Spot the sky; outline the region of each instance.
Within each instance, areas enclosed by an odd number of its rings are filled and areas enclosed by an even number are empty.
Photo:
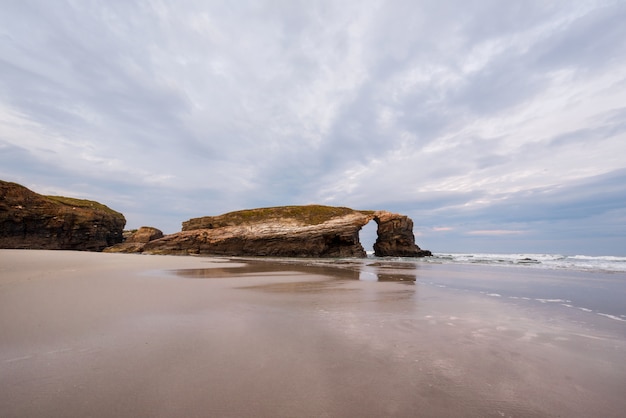
[[[257,0],[253,1],[167,0],[0,0],[0,179],[19,183],[39,193],[96,200],[126,215],[128,229],[150,224],[168,233],[178,232],[186,219],[250,208],[313,203],[397,212],[413,218],[418,246],[437,252],[553,253],[626,256],[626,0],[475,0],[339,1]],[[373,232],[367,227],[362,240],[366,248]]]

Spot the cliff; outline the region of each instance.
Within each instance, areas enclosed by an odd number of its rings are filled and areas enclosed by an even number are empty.
[[[122,241],[122,232],[126,221],[123,215],[97,202],[57,196],[43,196],[15,183],[0,181],[0,248],[41,249],[56,249],[98,251]]]
[[[366,253],[359,240],[359,232],[364,225],[373,220],[378,223],[379,235],[375,252],[378,256],[405,256],[418,257],[430,255],[430,252],[422,250],[415,244],[411,220],[405,216],[382,211],[362,211],[341,207],[334,207],[318,205],[289,206],[255,209],[233,212],[222,215],[197,218],[184,222],[182,231],[146,243],[143,248],[144,252],[155,254],[203,254],[237,256],[316,257],[365,257]]]

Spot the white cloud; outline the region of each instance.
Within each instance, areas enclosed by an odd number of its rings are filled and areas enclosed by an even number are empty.
[[[456,213],[474,217],[463,221],[482,225],[493,209],[518,204],[524,195],[556,195],[576,182],[623,171],[626,142],[626,49],[624,45],[626,8],[621,2],[603,1],[496,3],[477,0],[468,2],[263,2],[231,5],[200,1],[103,2],[54,4],[42,1],[11,3],[0,17],[0,110],[0,175],[46,188],[86,194],[89,186],[137,214],[178,225],[196,203],[206,214],[260,205],[318,202],[381,209],[396,209],[419,217],[429,213],[431,225],[446,225],[450,232],[518,230],[507,225],[461,226],[451,223]],[[153,196],[160,195],[182,214],[158,212]],[[131,209],[128,196],[137,196]]]
[[[524,232],[525,231],[513,230],[474,230],[467,232],[467,234],[472,235],[497,236],[506,235],[512,235],[523,234]]]

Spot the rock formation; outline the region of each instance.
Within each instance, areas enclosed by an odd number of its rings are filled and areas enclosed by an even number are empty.
[[[138,230],[132,231],[124,231],[125,238],[123,242],[104,249],[104,252],[131,253],[143,252],[145,245],[146,244],[151,241],[162,238],[164,235],[162,231],[154,227],[142,226]]]
[[[385,256],[406,256],[417,257],[430,255],[430,252],[422,250],[415,244],[412,230],[413,222],[405,216],[382,211],[360,211],[347,208],[316,205],[307,206],[290,206],[256,209],[233,212],[219,216],[195,218],[183,223],[183,231],[147,243],[143,248],[144,252],[156,254],[200,254],[240,256],[313,257],[365,257],[366,253],[359,241],[359,230],[373,219],[379,224],[379,236],[375,250],[376,255]]]
[[[97,202],[64,197],[40,195],[18,184],[0,181],[0,248],[41,249],[56,249],[98,251],[122,241],[122,232],[126,221],[123,215]]]
[[[377,212],[375,219],[378,225],[377,230],[377,239],[374,245],[375,255],[381,257],[387,256],[404,257],[415,257],[432,256],[431,252],[427,250],[422,250],[415,245],[415,240],[413,232],[413,221],[406,216],[385,212]]]

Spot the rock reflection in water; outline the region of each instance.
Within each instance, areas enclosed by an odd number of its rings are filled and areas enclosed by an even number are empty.
[[[311,281],[291,282],[265,283],[254,285],[237,287],[240,289],[255,289],[275,293],[317,293],[330,291],[334,292],[341,291],[355,291],[356,289],[341,287],[347,281],[331,279],[333,280],[321,280]]]
[[[245,264],[227,268],[185,269],[172,271],[178,276],[201,279],[260,276],[282,276],[298,274],[329,276],[334,280],[350,280],[415,283],[417,273],[417,265],[412,263],[386,262],[370,262],[363,260],[303,260],[299,259],[279,260],[238,259],[233,261]],[[297,285],[291,282],[291,286]]]

